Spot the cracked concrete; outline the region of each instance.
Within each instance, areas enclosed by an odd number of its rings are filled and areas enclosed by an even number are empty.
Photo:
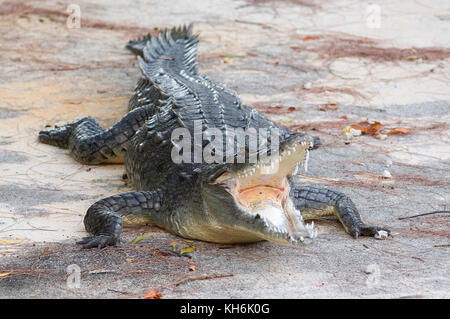
[[[81,10],[81,29],[66,28],[67,8],[73,1],[30,1],[25,4],[18,1],[0,1],[0,126],[0,275],[0,298],[70,297],[142,298],[148,290],[159,288],[164,298],[333,298],[450,297],[449,214],[445,213],[406,219],[399,218],[427,212],[450,210],[450,157],[449,134],[450,106],[450,8],[447,1],[434,1],[432,5],[414,1],[371,1],[381,10],[379,29],[368,22],[373,8],[361,1],[337,0],[325,2],[299,1],[175,1],[168,4],[146,0],[131,5],[103,0],[95,2],[76,1]],[[353,199],[366,222],[392,228],[394,237],[384,241],[362,238],[353,241],[334,220],[318,221],[319,237],[314,244],[303,247],[280,247],[268,242],[247,245],[225,246],[195,241],[196,252],[187,257],[181,257],[170,251],[172,241],[185,246],[183,240],[156,228],[135,228],[123,230],[123,248],[82,251],[73,242],[86,235],[82,222],[84,211],[96,200],[105,196],[130,190],[122,178],[123,165],[84,166],[75,162],[66,151],[37,143],[37,132],[47,125],[62,124],[90,114],[107,127],[122,117],[139,74],[135,57],[124,49],[125,42],[158,27],[168,27],[195,22],[195,31],[200,33],[199,68],[213,79],[237,91],[245,103],[255,107],[283,125],[320,136],[324,145],[311,154],[310,171],[297,177],[300,182],[325,186],[343,191]],[[370,136],[355,137],[346,143],[343,131],[345,127],[365,120],[382,122],[384,130],[401,127],[412,131],[406,135],[390,135],[383,141]],[[77,263],[81,270],[81,288],[68,288],[66,266]],[[232,277],[176,283],[199,274],[228,274]],[[143,232],[152,234],[136,246],[128,243]],[[393,178],[382,178],[387,169]]]

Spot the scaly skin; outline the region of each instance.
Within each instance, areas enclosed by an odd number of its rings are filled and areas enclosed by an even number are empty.
[[[224,131],[228,128],[279,128],[281,143],[287,143],[291,139],[300,139],[317,147],[319,140],[304,134],[291,132],[277,125],[255,110],[241,103],[235,93],[211,81],[205,76],[198,73],[196,63],[197,37],[192,35],[191,26],[160,33],[157,37],[148,36],[129,43],[127,47],[138,55],[143,77],[138,83],[129,104],[130,111],[123,119],[107,130],[101,128],[93,118],[87,117],[67,125],[38,133],[41,142],[69,149],[73,157],[81,163],[94,164],[121,160],[125,155],[125,166],[130,179],[137,191],[111,196],[96,202],[88,210],[84,220],[86,229],[91,235],[80,242],[84,248],[101,247],[118,244],[123,223],[152,223],[183,237],[225,243],[258,241],[270,235],[266,220],[239,215],[239,210],[225,191],[215,199],[208,194],[211,177],[225,170],[236,169],[235,165],[198,163],[188,164],[174,164],[171,158],[173,143],[171,135],[175,128],[186,128],[194,135],[194,120],[202,120],[203,129],[217,128]],[[364,224],[351,200],[342,193],[326,189],[290,185],[292,202],[306,220],[333,215],[337,217],[349,234],[356,238],[361,235],[382,238],[389,234],[389,230]],[[214,200],[220,204],[215,207]],[[213,212],[218,209],[222,214]]]
[[[303,187],[294,187],[291,192],[291,195],[294,199],[295,206],[302,212],[304,219],[314,219],[327,216],[336,216],[342,224],[347,232],[356,239],[360,236],[384,236],[390,233],[388,229],[375,226],[367,225],[362,222],[357,209],[351,199],[344,194],[330,189],[305,186]]]
[[[125,155],[127,143],[134,136],[136,132],[154,112],[154,106],[142,106],[131,111],[120,121],[108,130],[102,129],[95,119],[91,117],[86,117],[74,123],[49,131],[41,131],[39,134],[39,140],[44,143],[70,149],[72,156],[78,161],[85,164],[98,164],[120,158]]]

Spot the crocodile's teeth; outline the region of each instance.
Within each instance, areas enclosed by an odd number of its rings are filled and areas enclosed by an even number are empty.
[[[307,149],[306,154],[306,155],[304,163],[304,169],[306,173],[308,170],[309,153],[309,152]]]

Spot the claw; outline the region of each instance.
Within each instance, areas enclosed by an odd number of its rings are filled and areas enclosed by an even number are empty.
[[[44,130],[39,132],[38,138],[41,143],[47,144],[64,148],[67,148],[68,140],[73,128],[71,124],[68,124],[68,125],[50,130]]]
[[[377,239],[378,239],[382,240],[387,238],[388,236],[389,238],[390,233],[389,231],[383,230],[378,230],[376,234],[373,236]]]
[[[98,236],[94,236],[86,237],[76,243],[82,245],[82,249],[87,249],[96,247],[99,249],[101,249],[107,246],[116,246],[119,244],[119,240],[116,240],[113,236],[107,235],[96,235]]]
[[[354,238],[357,239],[359,235],[366,236],[372,236],[377,239],[385,239],[389,237],[390,235],[390,230],[382,228],[375,226],[365,225],[363,225],[359,227],[358,228],[353,235]]]
[[[80,244],[82,245],[87,243],[92,237],[92,236],[88,237],[85,237],[80,240],[76,242],[76,244]]]

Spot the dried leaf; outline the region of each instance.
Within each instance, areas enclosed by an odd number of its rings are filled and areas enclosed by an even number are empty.
[[[369,134],[372,135],[376,135],[376,134],[380,129],[382,125],[380,122],[375,121],[374,123],[370,124],[370,130]]]
[[[19,240],[0,240],[0,245],[14,245],[19,243],[23,241]]]
[[[316,40],[320,38],[318,36],[314,36],[308,35],[304,37],[301,39],[304,41],[312,40]]]
[[[11,274],[10,272],[8,273],[0,273],[0,278],[5,277]]]
[[[162,294],[157,290],[159,289],[155,289],[153,290],[152,290],[148,292],[147,293],[144,298],[145,299],[160,299],[162,298]]]
[[[334,110],[338,110],[338,106],[334,103],[328,103],[323,106],[327,107],[329,109]]]
[[[153,233],[149,233],[145,234],[138,236],[131,241],[130,244],[136,244],[145,239],[151,236],[152,234]]]
[[[387,133],[388,135],[397,134],[409,134],[412,132],[408,129],[404,128],[395,128],[393,129],[392,129]]]
[[[291,123],[292,121],[292,119],[287,117],[284,117],[279,120],[283,123]]]
[[[224,58],[242,58],[243,56],[231,53],[226,53],[221,56]]]
[[[237,247],[237,245],[235,244],[233,245],[229,245],[219,246],[218,249],[229,249]]]
[[[382,125],[380,122],[376,121],[372,123],[370,123],[367,121],[362,121],[364,122],[360,122],[358,126],[357,124],[351,125],[351,129],[352,128],[356,130],[360,130],[363,134],[366,134],[372,136],[378,135]]]
[[[318,107],[319,110],[322,111],[334,110],[338,110],[338,106],[334,103],[328,103]]]
[[[55,252],[55,251],[51,249],[48,247],[45,248],[40,251],[41,254],[51,254]]]
[[[128,262],[132,262],[136,259],[130,258],[126,258],[126,261]]]
[[[283,114],[291,112],[302,108],[300,107],[289,107],[287,108],[277,105],[273,106],[252,106],[255,108],[264,113],[269,114]]]
[[[180,250],[180,254],[182,254],[191,253],[195,251],[195,246],[188,246],[190,247],[185,247]]]
[[[176,241],[172,241],[170,245],[170,246],[172,250],[172,251],[176,251],[177,243]]]
[[[191,265],[189,268],[189,271],[195,271],[196,270],[196,266],[195,265]]]

